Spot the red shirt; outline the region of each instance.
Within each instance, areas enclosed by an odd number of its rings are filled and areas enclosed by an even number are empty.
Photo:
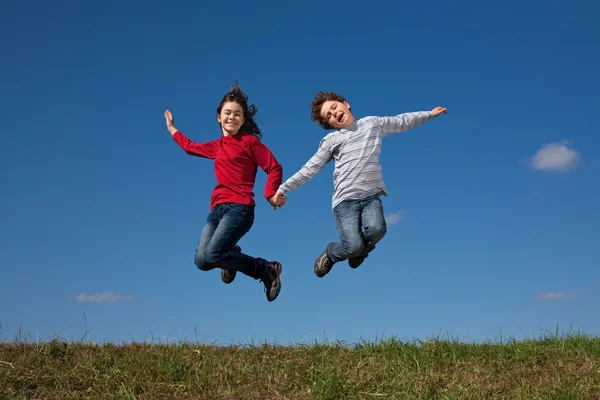
[[[210,205],[211,211],[218,204],[228,202],[238,203],[255,206],[253,191],[258,165],[269,175],[263,192],[266,199],[275,194],[282,181],[282,168],[269,149],[255,136],[242,132],[232,136],[222,136],[220,139],[204,143],[195,143],[178,131],[173,134],[173,138],[187,154],[205,158],[214,159],[214,168],[217,184],[212,193]]]

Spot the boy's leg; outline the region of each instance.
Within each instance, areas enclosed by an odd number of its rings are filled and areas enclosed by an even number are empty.
[[[361,265],[365,258],[367,258],[369,253],[375,249],[375,245],[385,236],[387,229],[381,200],[379,195],[366,198],[362,200],[361,222],[363,229],[364,244],[365,244],[363,251],[359,256],[349,259],[349,264],[352,268],[356,268]]]
[[[375,196],[364,200],[362,212],[361,216],[364,233],[365,242],[374,245],[378,243],[383,238],[387,232],[387,229],[382,202],[379,196]]]
[[[364,248],[364,240],[362,235],[361,222],[361,212],[362,206],[360,200],[354,200],[350,199],[344,201],[334,208],[333,212],[336,225],[341,242],[330,243],[325,250],[317,259],[315,263],[315,274],[319,277],[326,275],[335,263],[340,261],[359,256],[362,252]]]
[[[281,264],[276,262],[269,262],[265,259],[252,257],[233,249],[236,244],[252,227],[254,220],[254,207],[241,204],[223,204],[218,206],[220,219],[219,223],[208,246],[207,255],[207,262],[216,267],[231,271],[238,271],[253,278],[262,280],[267,290],[267,297],[269,301],[274,300],[279,293],[281,286],[280,276],[281,270]]]

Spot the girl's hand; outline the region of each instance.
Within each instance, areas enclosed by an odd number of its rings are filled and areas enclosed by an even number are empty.
[[[274,211],[275,210],[279,207],[283,207],[285,204],[287,200],[287,196],[279,192],[276,192],[275,195],[274,195],[269,198],[269,202],[273,207]]]
[[[438,106],[432,110],[433,116],[436,117],[443,113],[446,114],[447,114],[447,109],[443,107]]]
[[[164,114],[165,116],[166,124],[167,128],[172,135],[177,131],[177,130],[174,125],[174,118],[169,110],[166,110]]]

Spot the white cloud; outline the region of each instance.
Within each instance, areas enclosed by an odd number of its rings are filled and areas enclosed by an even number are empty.
[[[531,166],[535,169],[541,170],[560,171],[571,169],[578,164],[580,157],[576,150],[569,148],[569,142],[563,141],[543,145],[531,159]]]
[[[385,216],[386,224],[389,225],[393,225],[399,223],[402,219],[403,215],[405,212],[405,210],[401,210],[399,211]]]
[[[539,293],[536,297],[537,300],[547,301],[558,300],[562,300],[575,298],[575,295],[562,292],[547,292],[543,293]]]
[[[70,296],[69,299],[73,301],[83,303],[83,302],[94,303],[106,303],[129,302],[133,302],[133,296],[123,296],[110,292],[106,292],[101,294],[93,295],[80,294],[76,296]]]

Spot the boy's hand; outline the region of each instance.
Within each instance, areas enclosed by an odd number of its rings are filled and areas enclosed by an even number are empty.
[[[443,107],[438,106],[432,110],[433,116],[436,117],[443,113],[446,114],[447,114],[447,109]]]
[[[279,192],[276,192],[276,194],[272,196],[269,200],[270,203],[274,208],[276,211],[277,207],[281,207],[286,204],[287,196]]]
[[[172,135],[177,131],[177,130],[174,125],[174,118],[169,110],[166,110],[164,114],[165,116],[166,124],[167,128]]]

